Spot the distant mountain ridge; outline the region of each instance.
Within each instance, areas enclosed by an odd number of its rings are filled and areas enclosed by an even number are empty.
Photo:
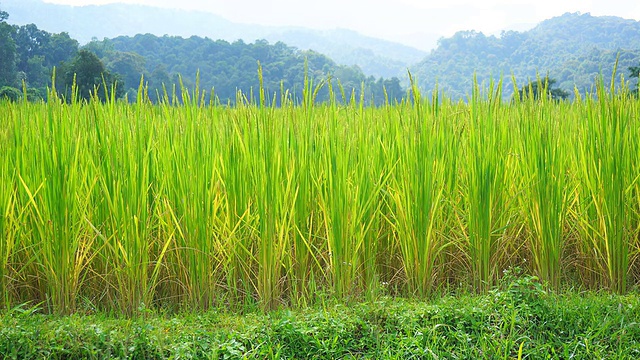
[[[615,62],[619,58],[618,74],[626,74],[628,67],[640,65],[640,22],[613,16],[593,16],[588,13],[569,13],[543,21],[528,31],[504,31],[498,37],[471,30],[457,32],[453,37],[439,39],[437,48],[428,53],[400,44],[364,36],[356,32],[344,29],[320,31],[301,28],[260,26],[234,23],[214,14],[194,11],[170,10],[146,6],[119,4],[77,7],[49,4],[39,0],[0,0],[0,7],[10,13],[9,22],[17,24],[34,23],[42,29],[53,32],[69,32],[71,36],[85,42],[95,35],[98,39],[149,33],[161,36],[167,34],[188,38],[194,34],[232,42],[240,38],[249,42],[259,39],[265,39],[274,45],[279,41],[302,50],[311,49],[328,56],[338,64],[350,66],[355,65],[367,76],[390,78],[396,76],[407,86],[406,71],[408,67],[422,90],[429,91],[437,88],[452,98],[465,98],[471,93],[474,75],[480,84],[503,78],[503,94],[506,99],[513,93],[512,74],[519,88],[537,75],[554,77],[558,86],[572,94],[576,88],[581,94],[590,91],[596,78],[601,74],[609,81]]]
[[[339,64],[359,66],[365,74],[381,77],[403,76],[409,66],[423,59],[426,53],[417,49],[397,43],[365,36],[353,31],[341,29],[323,31],[289,27],[277,27],[234,23],[220,16],[208,12],[168,9],[149,6],[126,4],[91,5],[82,7],[45,3],[40,0],[2,0],[0,4],[10,15],[9,23],[20,25],[33,23],[43,30],[56,33],[67,32],[81,43],[87,43],[93,38],[99,39],[148,33],[159,35],[173,35],[185,37],[195,36],[208,37],[215,40],[220,39],[232,42],[238,39],[248,42],[265,39],[273,43],[280,41],[303,50],[311,49],[329,56]]]
[[[536,73],[543,77],[548,74],[557,81],[557,85],[571,93],[576,89],[582,93],[590,92],[596,79],[601,73],[607,82],[611,77],[616,59],[619,55],[618,74],[627,74],[627,67],[640,64],[640,22],[611,16],[593,16],[588,13],[568,13],[543,21],[531,30],[523,32],[510,31],[504,32],[499,36],[485,36],[482,32],[462,31],[449,38],[441,39],[437,48],[411,69],[421,88],[428,91],[437,88],[452,98],[464,98],[471,93],[474,75],[480,84],[487,83],[492,79],[496,81],[502,77],[504,81],[503,93],[507,98],[514,90],[510,80],[513,74],[519,87],[536,78]]]
[[[199,89],[213,93],[222,104],[237,103],[238,90],[250,98],[262,86],[270,100],[278,102],[287,94],[296,102],[300,102],[303,97],[302,91],[308,78],[314,84],[319,84],[330,78],[333,84],[342,86],[346,95],[362,96],[367,103],[381,104],[385,101],[400,101],[407,91],[402,87],[398,78],[384,79],[365,76],[359,68],[339,65],[325,55],[309,50],[303,51],[280,42],[271,45],[265,40],[258,40],[253,43],[246,43],[240,40],[230,43],[224,40],[214,40],[194,36],[187,38],[165,35],[160,37],[152,34],[139,34],[133,37],[123,36],[89,43],[83,49],[98,56],[109,71],[119,75],[120,87],[126,90],[129,98],[135,98],[142,74],[149,88],[148,92],[153,101],[157,100],[156,92],[161,94],[168,88],[170,94],[174,85],[184,84],[189,90],[199,85]],[[327,101],[331,97],[325,85],[313,97],[319,102]],[[257,76],[260,66],[262,77]],[[338,101],[349,101],[343,98]]]
[[[354,31],[346,29],[322,30],[312,30],[300,28],[287,28],[282,31],[265,36],[267,41],[274,42],[281,41],[289,45],[302,49],[311,49],[326,55],[340,64],[347,65],[358,65],[365,74],[377,77],[406,77],[406,71],[412,65],[422,60],[428,54],[404,45],[380,39],[364,36]]]

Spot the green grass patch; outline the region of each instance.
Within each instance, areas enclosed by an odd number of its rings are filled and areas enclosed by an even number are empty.
[[[515,358],[632,359],[640,357],[640,299],[637,294],[625,295],[568,292],[558,295],[546,292],[536,278],[508,273],[496,288],[483,295],[442,296],[429,301],[420,301],[385,297],[375,301],[357,303],[350,305],[338,304],[269,312],[251,311],[241,314],[223,310],[169,315],[148,311],[135,318],[116,317],[104,315],[73,315],[69,316],[43,315],[35,309],[17,307],[0,315],[0,357],[7,359],[39,358],[44,359],[96,359],[111,358],[134,359],[283,359],[291,358],[448,359],[510,359]]]

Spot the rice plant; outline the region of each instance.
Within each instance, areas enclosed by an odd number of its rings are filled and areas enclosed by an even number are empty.
[[[133,105],[116,100],[61,101],[52,90],[47,103],[1,103],[0,152],[0,276],[3,306],[27,302],[42,304],[46,311],[61,313],[99,309],[136,315],[148,308],[190,309],[303,306],[330,298],[346,301],[388,294],[421,298],[468,285],[476,292],[487,292],[510,266],[521,266],[559,290],[565,284],[625,292],[639,280],[640,185],[638,101],[624,92],[599,86],[596,94],[561,103],[544,99],[503,102],[500,82],[477,86],[466,102],[453,102],[436,91],[428,99],[414,86],[407,100],[374,108],[331,79],[317,85],[307,78],[301,103],[285,94],[277,106],[265,89],[257,89],[256,95],[239,93],[235,107],[204,103],[204,92],[180,90],[181,99],[165,94],[160,104],[149,103],[142,85]],[[331,102],[315,104],[315,96],[323,86],[329,87]]]
[[[566,133],[567,120],[554,117],[554,110],[560,108],[563,104],[550,105],[546,97],[536,100],[530,96],[516,106],[519,113],[518,120],[520,131],[519,137],[521,146],[518,155],[522,170],[521,176],[526,183],[520,197],[522,214],[530,232],[530,249],[534,268],[539,278],[555,289],[559,289],[562,272],[563,253],[566,247],[565,240],[566,236],[565,223],[572,187],[566,171],[568,165],[567,152],[562,146],[567,143],[567,139],[563,137]],[[545,93],[547,84],[538,83],[538,87]]]
[[[13,169],[11,156],[16,156],[9,146],[2,146],[7,150],[0,152],[0,308],[11,306],[10,299],[7,289],[10,263],[16,239],[14,233],[16,229],[14,222],[17,214],[14,184],[15,184],[15,169]],[[8,122],[14,118],[10,116],[3,120],[0,132],[0,144],[8,145],[11,134],[9,133],[11,128]],[[12,113],[17,110],[13,104],[2,104],[8,113]]]
[[[450,119],[436,113],[438,99],[434,97],[433,111],[429,113],[423,109],[419,91],[414,84],[412,91],[415,106],[403,106],[401,119],[388,119],[401,129],[394,129],[398,157],[395,174],[392,197],[395,211],[393,221],[397,234],[409,293],[424,297],[433,291],[438,277],[442,279],[444,274],[437,274],[444,250],[453,245],[447,240],[445,227],[448,210],[445,200],[449,172],[456,172],[451,163],[456,154],[454,144],[456,137]]]
[[[492,286],[498,275],[497,262],[498,245],[508,225],[508,196],[507,189],[513,176],[510,172],[509,162],[510,144],[508,122],[503,112],[505,108],[501,103],[501,83],[494,88],[493,82],[489,88],[488,98],[482,99],[477,83],[469,103],[469,118],[467,123],[469,131],[465,174],[466,185],[464,189],[466,202],[465,224],[467,228],[467,249],[473,281],[473,288],[484,293]]]
[[[638,175],[631,172],[633,163],[637,161],[638,154],[630,152],[632,141],[631,113],[629,105],[632,100],[623,92],[617,95],[612,88],[607,92],[601,78],[597,85],[597,98],[591,97],[586,99],[585,120],[580,138],[579,164],[582,183],[582,194],[581,201],[584,215],[581,222],[583,238],[587,243],[586,247],[600,271],[596,274],[596,278],[601,278],[606,286],[619,293],[626,293],[631,248],[634,242],[631,236],[631,205],[634,201],[630,197],[633,179]]]

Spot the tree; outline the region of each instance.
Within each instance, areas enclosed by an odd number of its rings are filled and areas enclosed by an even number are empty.
[[[44,88],[48,85],[50,78],[50,69],[45,66],[45,57],[42,55],[37,55],[27,60],[26,68],[23,71],[25,75],[25,82],[28,87]]]
[[[22,96],[21,92],[17,89],[13,87],[8,86],[4,86],[0,88],[0,101],[4,100],[8,100],[14,102],[18,101],[21,97]]]
[[[404,90],[402,88],[400,81],[397,77],[392,77],[391,79],[385,80],[383,82],[385,90],[387,94],[388,100],[392,103],[400,102],[405,94]]]
[[[167,96],[170,96],[172,89],[171,90],[172,81],[169,74],[166,69],[165,65],[158,65],[152,72],[149,76],[148,82],[149,88],[149,98],[155,102],[159,102],[165,95],[164,91],[167,90]]]
[[[60,63],[68,61],[74,57],[78,53],[79,44],[77,40],[71,38],[67,32],[63,32],[58,34],[51,34],[46,53],[45,62],[46,66],[51,67],[60,65]]]
[[[77,54],[73,61],[66,71],[64,79],[65,82],[67,97],[75,79],[76,90],[79,97],[88,101],[95,93],[101,100],[105,100],[108,92],[117,81],[116,77],[106,70],[105,66],[95,54],[85,49],[81,49]],[[117,95],[121,95],[122,91],[118,89],[119,91]],[[105,90],[105,84],[109,88]]]
[[[112,72],[118,74],[122,77],[124,84],[121,84],[124,88],[137,90],[140,83],[141,77],[145,72],[145,60],[141,55],[131,52],[126,52],[114,51],[104,58],[106,68]]]
[[[639,81],[636,82],[636,87],[631,91],[636,95],[640,94],[640,68],[640,64],[637,66],[632,66],[627,69],[630,71],[630,78],[635,78],[639,80]]]
[[[27,72],[29,59],[31,59],[37,56],[44,56],[48,46],[51,36],[51,34],[43,30],[38,29],[37,25],[31,24],[20,26],[14,26],[15,30],[13,34],[17,53],[17,64],[16,64],[18,71],[23,71]]]
[[[533,99],[540,99],[543,95],[543,91],[547,90],[546,91],[546,96],[550,99],[558,101],[568,98],[569,94],[568,92],[559,88],[554,88],[555,83],[556,85],[556,80],[547,76],[545,78],[532,81],[523,87],[518,91],[519,98],[522,100],[530,96],[533,96]]]
[[[0,10],[0,86],[13,86],[15,82],[16,72],[15,68],[16,60],[16,47],[13,38],[14,28],[5,22],[8,17],[8,13]]]
[[[16,46],[16,70],[20,75],[18,81],[24,80],[29,87],[34,87],[45,88],[50,79],[49,68],[46,64],[45,56],[47,55],[49,41],[51,37],[50,33],[39,29],[33,24],[21,26],[14,26],[13,38]]]
[[[83,46],[84,49],[89,51],[95,54],[99,58],[104,58],[114,51],[113,45],[110,39],[105,38],[101,41],[94,37],[89,43]]]

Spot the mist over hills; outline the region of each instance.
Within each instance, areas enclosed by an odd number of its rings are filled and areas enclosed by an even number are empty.
[[[160,36],[165,35],[181,36],[187,38],[193,35],[232,42],[239,39],[248,42],[264,39],[272,43],[280,41],[303,50],[310,49],[328,55],[339,64],[359,66],[365,74],[380,77],[403,76],[409,66],[416,63],[426,56],[425,52],[405,45],[362,35],[354,31],[344,29],[324,30],[315,30],[292,27],[281,27],[234,23],[220,16],[207,12],[171,9],[129,4],[116,4],[81,6],[82,7],[46,3],[40,0],[3,0],[0,5],[11,14],[10,23],[20,25],[34,23],[41,29],[54,33],[67,32],[82,44],[87,43],[95,38],[99,39],[148,33]],[[435,43],[437,35],[425,40]]]

